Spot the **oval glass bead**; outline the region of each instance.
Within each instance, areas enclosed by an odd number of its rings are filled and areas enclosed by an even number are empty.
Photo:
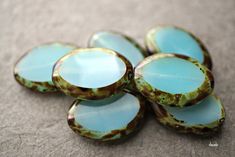
[[[68,115],[68,123],[71,129],[82,136],[92,139],[102,141],[112,141],[116,140],[121,139],[125,137],[133,132],[138,129],[143,119],[145,110],[145,103],[143,98],[139,95],[134,95],[130,93],[123,92],[115,95],[111,97],[100,100],[94,100],[90,101],[86,100],[82,101],[83,100],[76,100],[72,105],[69,110]]]
[[[53,74],[53,81],[56,86],[63,92],[68,95],[81,99],[92,99],[92,100],[105,98],[111,95],[119,92],[127,86],[133,77],[133,69],[130,62],[122,56],[111,50],[102,48],[87,48],[85,49],[77,49],[66,55],[57,62],[54,67]]]
[[[156,54],[148,57],[139,64],[135,69],[135,83],[138,90],[151,101],[158,104],[172,106],[177,106],[181,107],[194,104],[201,100],[207,96],[213,91],[214,83],[213,77],[211,72],[204,66],[199,63],[195,60],[191,58],[185,56],[174,54]]]
[[[54,85],[52,81],[52,73],[53,67],[57,60],[66,54],[75,49],[76,49],[76,46],[60,43],[49,43],[51,44],[46,44],[36,47],[32,49],[27,53],[19,59],[19,60],[16,64],[14,70],[15,79],[22,85],[28,88],[41,92],[48,92],[57,91],[57,89]]]
[[[225,119],[225,111],[223,106],[221,103],[220,99],[213,95],[210,95],[197,104],[195,105],[182,108],[176,107],[163,106],[155,104],[151,104],[155,112],[158,121],[164,125],[166,125],[176,129],[182,132],[189,133],[187,132],[198,134],[209,134],[218,130],[224,121]]]
[[[98,32],[93,35],[90,39],[89,43],[89,47],[95,47],[106,48],[111,49],[117,52],[127,58],[131,63],[133,67],[134,67],[147,56],[146,51],[133,39],[127,36],[120,33],[115,32],[111,31],[101,31],[103,32]]]
[[[212,63],[211,58],[208,51],[204,45],[198,38],[188,31],[178,27],[172,26],[158,26],[148,31],[147,36],[146,34],[145,42],[150,53],[154,54],[155,53],[175,53],[185,55],[195,59],[200,63],[204,65],[210,69],[212,69]]]

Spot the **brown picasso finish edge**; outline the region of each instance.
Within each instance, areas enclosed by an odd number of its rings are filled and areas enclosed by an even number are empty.
[[[167,126],[171,128],[173,128],[182,133],[192,133],[200,135],[210,135],[214,133],[218,132],[222,125],[225,119],[225,110],[220,100],[214,95],[216,99],[220,102],[221,106],[221,118],[218,120],[206,125],[204,124],[200,124],[193,126],[186,126],[184,122],[185,121],[178,120],[172,115],[165,110],[161,105],[154,103],[152,103],[152,107],[154,112],[155,112],[156,118],[162,125]]]
[[[131,64],[126,58],[112,50],[101,48],[89,48],[85,49],[77,49],[73,51],[59,60],[55,65],[53,71],[53,75],[52,79],[55,86],[67,95],[69,95],[76,98],[86,100],[95,100],[105,98],[117,93],[121,92],[130,82],[133,78],[133,69]],[[102,50],[103,52],[110,53],[117,56],[118,57],[125,63],[126,67],[126,71],[122,78],[116,82],[108,86],[103,87],[99,88],[85,88],[76,86],[72,84],[71,84],[62,78],[59,74],[60,67],[64,60],[74,54],[86,50],[84,51],[93,50]]]
[[[118,129],[119,130],[113,130],[109,132],[106,132],[106,133],[89,130],[85,128],[81,125],[75,121],[74,115],[74,111],[76,107],[82,100],[75,100],[71,106],[68,113],[68,124],[73,131],[78,134],[84,137],[95,140],[103,142],[108,142],[117,141],[124,138],[138,130],[143,119],[145,114],[146,108],[145,104],[146,102],[143,97],[140,94],[134,93],[127,91],[124,93],[129,93],[137,97],[139,97],[138,98],[140,102],[140,108],[135,118],[130,122],[126,125],[126,127]]]
[[[14,70],[13,71],[15,80],[22,86],[37,92],[47,93],[48,92],[58,92],[58,90],[52,82],[40,82],[28,80],[22,77],[18,74],[18,69],[16,67],[17,64],[26,56],[31,52],[31,50],[42,46],[53,44],[62,44],[67,46],[78,47],[74,45],[69,43],[56,42],[52,42],[50,43],[46,43],[33,48],[30,50],[28,51],[18,59],[14,66]]]
[[[183,55],[175,54],[165,54],[159,53],[161,54],[156,54],[148,57],[138,65],[135,69],[135,77],[134,75],[135,84],[140,93],[142,94],[151,101],[162,105],[175,106],[180,107],[189,106],[195,104],[206,97],[210,94],[212,93],[214,86],[214,81],[212,73],[206,67],[202,65],[197,61],[189,57]],[[142,67],[147,64],[152,60],[162,58],[164,57],[177,57],[188,61],[192,63],[198,67],[205,75],[205,79],[201,86],[199,87],[194,91],[182,94],[173,94],[162,91],[155,88],[145,81],[142,75]]]

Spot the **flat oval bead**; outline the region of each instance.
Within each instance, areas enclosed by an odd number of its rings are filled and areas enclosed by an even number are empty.
[[[68,114],[68,123],[71,129],[82,136],[92,139],[96,140],[105,141],[111,141],[120,139],[125,137],[139,128],[140,123],[144,117],[145,107],[145,103],[143,99],[140,95],[134,95],[130,93],[120,93],[111,97],[100,100],[84,101],[76,100],[70,108]]]
[[[163,106],[155,104],[151,104],[155,112],[158,121],[164,125],[166,125],[176,129],[182,132],[189,132],[197,134],[208,134],[218,130],[219,128],[222,124],[225,118],[225,113],[223,105],[221,103],[220,99],[213,95],[210,95],[197,104],[195,105],[182,108],[176,107]]]
[[[212,63],[211,58],[208,51],[202,42],[195,36],[191,33],[190,32],[178,27],[172,26],[159,26],[150,30],[147,34],[145,40],[145,42],[150,53],[175,53],[185,55],[195,59],[200,63],[205,65],[206,66],[210,69],[212,69]]]
[[[101,99],[109,96],[118,92],[125,88],[133,77],[133,69],[130,63],[127,59],[113,51],[108,49],[100,48],[87,48],[85,49],[77,49],[66,55],[57,62],[54,67],[53,76],[53,81],[56,86],[63,92],[68,95],[78,98],[83,99]]]
[[[201,100],[207,96],[212,92],[214,85],[213,77],[211,72],[204,66],[199,63],[195,60],[191,58],[185,56],[174,54],[155,54],[147,58],[138,65],[135,70],[135,83],[138,90],[151,101],[158,104],[172,106],[177,106],[182,107],[186,105],[191,105],[196,103]]]
[[[69,52],[75,49],[77,47],[72,45],[60,43],[52,43],[50,44],[46,44],[36,47],[32,49],[27,53],[23,56],[20,59],[16,64],[14,70],[14,74],[17,81],[22,85],[28,88],[41,92],[48,92],[57,91],[57,89],[54,85],[52,81],[52,73],[53,67],[57,60]]]
[[[145,58],[146,54],[146,53],[142,47],[133,39],[127,36],[120,33],[109,31],[104,31],[102,32],[98,32],[93,35],[90,39],[89,43],[89,47],[95,47],[106,48],[111,49],[117,52],[127,58],[131,63],[134,68],[140,61],[141,61]]]

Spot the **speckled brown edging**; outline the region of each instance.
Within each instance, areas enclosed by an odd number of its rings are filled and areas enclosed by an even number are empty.
[[[136,86],[136,87],[139,91],[141,93],[151,101],[162,105],[175,106],[180,107],[189,106],[194,104],[198,102],[207,96],[213,91],[214,85],[214,81],[212,73],[206,67],[202,65],[197,61],[189,57],[181,55],[175,54],[166,54],[160,53],[148,57],[138,65],[135,69],[135,74],[134,78]],[[173,94],[164,92],[153,87],[148,83],[144,80],[143,75],[142,77],[143,71],[142,73],[143,68],[142,67],[152,61],[164,57],[177,57],[188,61],[192,63],[198,67],[205,75],[205,79],[201,86],[199,87],[194,91],[182,94]]]
[[[218,132],[223,123],[225,119],[225,110],[220,100],[215,96],[218,101],[220,102],[221,106],[221,117],[220,119],[209,124],[200,124],[193,126],[186,126],[184,122],[185,121],[178,120],[172,115],[169,113],[160,105],[152,103],[152,107],[155,113],[156,117],[157,120],[162,124],[171,128],[173,128],[182,133],[192,133],[202,135],[210,135],[216,132]]]
[[[146,106],[146,102],[142,96],[138,94],[134,94],[131,92],[126,92],[134,95],[139,98],[140,104],[140,108],[135,118],[126,125],[126,127],[118,129],[119,130],[113,130],[109,132],[99,132],[90,130],[85,128],[82,125],[78,124],[75,120],[74,113],[75,107],[83,100],[75,100],[71,106],[68,113],[68,124],[73,131],[78,134],[84,137],[95,140],[104,142],[105,141],[116,141],[122,139],[126,137],[130,134],[134,132],[138,129],[139,129],[145,114]]]
[[[53,71],[53,77],[52,79],[55,86],[67,95],[69,95],[79,99],[88,100],[95,100],[105,98],[117,93],[121,92],[130,82],[133,78],[133,68],[131,64],[126,58],[112,50],[101,48],[83,48],[85,49],[80,48],[73,51],[60,59],[55,65]],[[79,87],[71,84],[65,80],[59,75],[60,67],[64,60],[65,60],[72,55],[73,55],[82,51],[89,51],[91,50],[97,50],[112,54],[118,57],[125,63],[126,67],[126,71],[124,75],[116,82],[110,85],[104,87],[98,88],[89,88]]]
[[[53,83],[54,82],[40,82],[28,80],[22,77],[18,74],[18,69],[16,67],[17,64],[27,55],[31,52],[31,50],[39,47],[54,44],[62,44],[67,46],[78,47],[74,45],[69,43],[56,42],[52,42],[50,43],[43,44],[33,48],[28,51],[22,56],[18,59],[14,66],[14,71],[13,71],[15,79],[18,83],[24,87],[25,87],[34,91],[39,92],[45,93],[48,92],[58,92],[58,90]]]

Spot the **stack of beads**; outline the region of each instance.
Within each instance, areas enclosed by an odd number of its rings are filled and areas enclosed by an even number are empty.
[[[173,128],[181,132],[199,134],[210,134],[218,131],[224,120],[225,116],[224,108],[219,99],[213,92],[214,84],[213,75],[211,71],[212,67],[212,62],[209,53],[200,40],[191,33],[181,28],[173,26],[159,26],[150,30],[147,34],[145,39],[146,49],[142,48],[134,39],[120,33],[109,31],[97,32],[89,39],[88,48],[80,48],[74,45],[62,43],[55,43],[45,44],[32,49],[19,60],[15,66],[14,73],[16,80],[22,85],[30,89],[44,93],[59,91],[75,98],[69,110],[67,119],[70,127],[73,131],[85,137],[101,141],[112,141],[124,138],[139,129],[145,115],[150,110],[146,110],[147,106],[151,106],[154,111],[157,120],[162,124]]]

